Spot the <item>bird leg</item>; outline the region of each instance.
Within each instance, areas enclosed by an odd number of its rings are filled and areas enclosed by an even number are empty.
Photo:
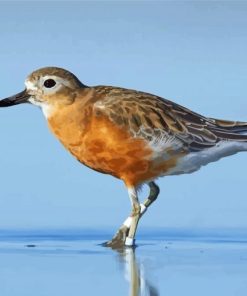
[[[137,228],[138,223],[141,216],[145,213],[147,209],[157,198],[160,191],[158,186],[153,182],[149,182],[148,184],[150,188],[150,190],[149,197],[145,200],[143,204],[139,204],[137,195],[134,197],[132,197],[132,215],[131,220],[132,220],[127,238],[126,237],[125,244],[127,246],[133,246],[135,243],[134,239]]]
[[[157,198],[160,192],[160,190],[158,186],[155,182],[151,181],[153,182],[149,182],[148,184],[150,188],[150,192],[148,197],[144,202],[143,204],[146,208],[147,209]]]
[[[126,239],[129,235],[130,230],[132,222],[132,216],[131,214],[124,222],[118,230],[112,239],[105,244],[106,246],[114,248],[122,248],[125,244]],[[160,191],[158,186],[153,182],[149,182],[148,184],[150,188],[150,192],[148,197],[144,202],[143,204],[140,204],[140,216],[139,218],[144,214],[149,206],[156,200],[158,196]]]
[[[131,224],[129,230],[128,236],[126,237],[125,244],[127,246],[131,246],[135,245],[135,236],[139,220],[141,216],[141,206],[138,199],[137,193],[135,189],[131,189],[129,190],[129,194],[131,201],[132,207],[131,220]]]

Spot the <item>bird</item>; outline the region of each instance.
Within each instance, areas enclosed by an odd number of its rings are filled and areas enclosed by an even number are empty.
[[[156,182],[159,177],[192,173],[198,170],[203,166],[241,151],[247,151],[247,122],[223,120],[207,117],[192,111],[174,102],[152,94],[140,91],[119,87],[101,85],[93,86],[88,86],[83,83],[70,71],[57,67],[44,67],[33,72],[25,79],[25,90],[11,97],[0,100],[0,107],[7,107],[24,103],[33,104],[41,109],[46,119],[50,130],[70,153],[82,164],[96,171],[113,176],[123,181],[127,189],[131,204],[131,213],[116,232],[112,239],[106,242],[105,246],[114,248],[135,247],[135,237],[139,221],[149,207],[158,197],[160,190]],[[145,184],[149,186],[149,196],[141,203],[138,197],[140,188]]]

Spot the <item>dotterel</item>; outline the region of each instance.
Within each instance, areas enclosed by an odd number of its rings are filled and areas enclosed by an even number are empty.
[[[159,188],[155,182],[157,178],[168,175],[175,175],[197,171],[202,166],[238,152],[247,150],[247,122],[242,122],[221,120],[205,117],[170,101],[148,93],[113,86],[86,86],[73,74],[66,70],[54,67],[47,67],[38,70],[29,75],[25,81],[26,89],[18,94],[0,101],[0,107],[6,107],[22,103],[31,103],[41,108],[47,120],[50,129],[65,147],[83,164],[99,172],[111,175],[122,180],[127,187],[132,207],[131,214],[119,229],[116,234],[106,245],[115,248],[134,245],[135,234],[139,220],[146,210],[156,199],[159,193]],[[142,205],[138,199],[138,188],[146,183],[150,188],[150,194]]]

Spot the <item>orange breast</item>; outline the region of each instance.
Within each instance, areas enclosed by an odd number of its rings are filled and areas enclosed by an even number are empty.
[[[153,152],[144,139],[132,137],[128,131],[117,126],[108,119],[103,116],[99,116],[93,115],[92,109],[88,108],[78,114],[78,110],[73,106],[69,111],[68,106],[64,112],[57,112],[48,120],[50,128],[68,150],[82,163],[95,170],[112,175],[123,180],[129,188],[131,186],[136,186],[148,180],[156,178],[168,170],[176,165],[177,158],[173,157],[169,160],[161,163],[152,160],[152,156]],[[68,115],[73,113],[73,117]]]

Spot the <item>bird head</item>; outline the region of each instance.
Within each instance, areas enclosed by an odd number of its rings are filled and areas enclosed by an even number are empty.
[[[4,99],[0,101],[0,107],[7,107],[23,103],[30,103],[37,106],[41,107],[45,115],[47,115],[51,112],[54,107],[69,105],[73,103],[76,97],[78,90],[86,87],[75,75],[68,71],[64,69],[55,67],[46,67],[35,71],[28,76],[25,81],[25,90],[13,96]]]

